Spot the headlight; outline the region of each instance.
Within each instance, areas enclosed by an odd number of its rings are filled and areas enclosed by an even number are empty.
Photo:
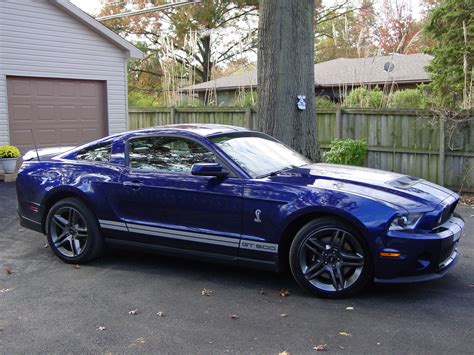
[[[399,230],[414,229],[417,224],[423,215],[423,213],[411,213],[407,214],[403,214],[396,217],[394,219],[391,224],[389,228],[389,230]]]

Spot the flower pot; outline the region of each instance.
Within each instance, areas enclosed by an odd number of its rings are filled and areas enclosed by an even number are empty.
[[[0,160],[2,162],[3,166],[4,173],[9,174],[14,173],[16,168],[17,162],[17,158],[4,158]]]

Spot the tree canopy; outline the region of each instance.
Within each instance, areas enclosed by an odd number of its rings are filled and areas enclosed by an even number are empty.
[[[432,39],[433,45],[426,51],[435,57],[427,69],[431,74],[432,82],[428,85],[437,104],[444,107],[469,109],[473,107],[474,51],[474,0],[445,0],[431,10],[427,23],[424,29],[426,34]]]

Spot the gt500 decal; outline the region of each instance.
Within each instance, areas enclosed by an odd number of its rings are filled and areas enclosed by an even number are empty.
[[[277,244],[269,243],[257,242],[253,241],[241,240],[240,243],[240,248],[267,252],[276,253],[278,252],[278,246]]]

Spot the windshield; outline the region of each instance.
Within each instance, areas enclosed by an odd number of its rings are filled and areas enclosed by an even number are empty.
[[[246,171],[251,177],[256,178],[263,177],[278,172],[287,168],[303,166],[310,163],[310,161],[298,153],[292,150],[281,143],[263,135],[253,134],[255,135],[232,134],[213,137],[210,137],[211,140]]]

